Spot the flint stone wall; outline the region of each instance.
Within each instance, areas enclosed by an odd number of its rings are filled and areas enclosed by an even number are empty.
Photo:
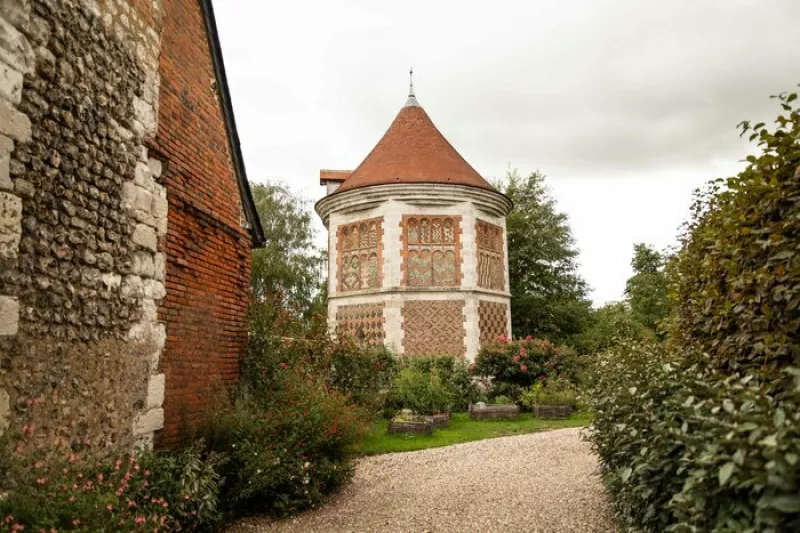
[[[159,373],[159,359],[166,335],[156,311],[165,294],[163,242],[167,229],[167,194],[159,180],[161,163],[149,157],[145,139],[155,135],[158,100],[161,2],[70,0],[0,0],[0,429],[27,434],[27,446],[48,448],[60,440],[73,448],[150,446],[154,431],[163,426],[163,375]]]

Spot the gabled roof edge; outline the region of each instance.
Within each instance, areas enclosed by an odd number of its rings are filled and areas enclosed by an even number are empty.
[[[263,247],[266,241],[262,225],[250,189],[240,145],[224,64],[213,8],[211,0],[200,0],[201,9],[205,23],[209,46],[215,74],[216,83],[226,125],[226,131],[240,195],[246,219],[249,225],[248,231],[251,237],[253,247]]]

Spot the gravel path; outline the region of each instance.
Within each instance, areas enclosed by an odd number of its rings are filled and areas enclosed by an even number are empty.
[[[520,436],[498,438],[414,452],[389,454],[365,458],[359,461],[353,481],[327,505],[292,518],[275,522],[254,519],[230,529],[231,533],[273,532],[278,533],[397,533],[524,532],[529,533],[614,532],[607,500],[595,472],[596,461],[587,444],[581,440],[580,429],[563,429]]]

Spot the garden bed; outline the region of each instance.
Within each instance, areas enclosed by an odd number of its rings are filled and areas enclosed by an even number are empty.
[[[450,421],[450,413],[448,412],[446,413],[441,413],[435,414],[429,417],[430,420],[434,429],[438,429],[445,428],[449,427]]]
[[[536,405],[533,407],[534,417],[541,419],[565,419],[569,418],[574,409],[569,405]]]
[[[433,419],[429,419],[417,420],[393,420],[389,422],[388,432],[391,434],[414,434],[431,435],[434,427]]]
[[[482,406],[471,405],[469,411],[470,418],[474,420],[486,420],[507,419],[516,420],[519,416],[519,406],[512,404],[492,404],[488,405]]]

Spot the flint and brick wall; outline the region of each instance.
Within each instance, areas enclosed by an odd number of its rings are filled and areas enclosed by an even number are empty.
[[[3,0],[0,4],[0,429],[27,432],[26,447],[46,450],[60,443],[77,449],[150,446],[154,431],[161,427],[164,376],[157,371],[165,330],[156,318],[156,309],[164,295],[163,240],[167,222],[166,190],[157,181],[159,164],[150,157],[144,139],[154,133],[158,91],[157,61],[160,44],[160,1],[131,4],[120,0]]]
[[[168,446],[177,440],[184,425],[196,423],[217,397],[219,387],[232,384],[239,376],[239,364],[247,343],[247,301],[251,248],[250,238],[242,224],[243,216],[228,144],[223,114],[217,95],[215,78],[204,23],[197,0],[164,0],[164,25],[159,70],[161,78],[158,134],[152,149],[165,161],[162,179],[168,190],[169,218],[166,246],[167,269],[166,284],[167,294],[159,309],[159,316],[167,325],[167,344],[161,367],[166,377],[165,425],[158,442]]]
[[[175,441],[182,424],[199,420],[217,385],[236,381],[247,340],[247,302],[251,241],[246,231],[201,8],[197,0],[0,0],[0,432],[27,433],[26,447],[48,449],[60,442],[75,450],[89,448],[113,450],[152,445],[157,431],[165,428],[158,440],[167,445]]]

